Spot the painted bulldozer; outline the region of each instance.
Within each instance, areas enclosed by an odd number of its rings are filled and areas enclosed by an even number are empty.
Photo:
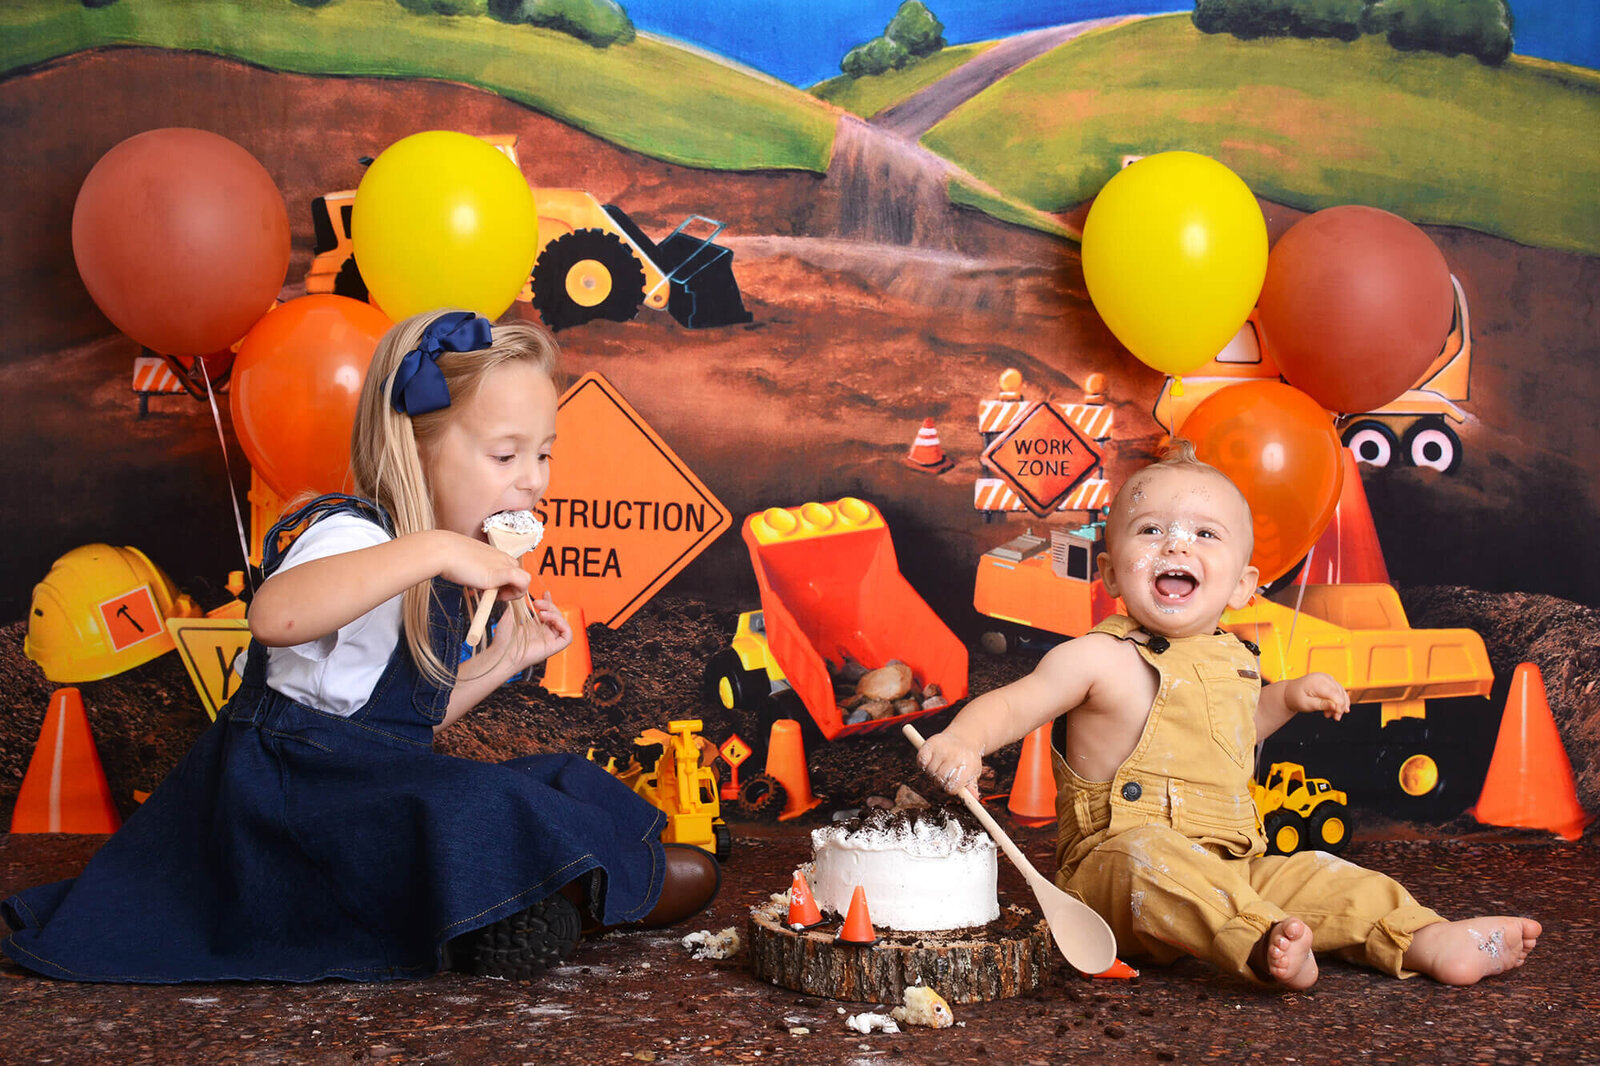
[[[751,322],[753,316],[744,306],[732,268],[732,250],[714,243],[725,224],[699,215],[691,215],[659,243],[651,239],[619,206],[604,204],[587,191],[556,188],[533,188],[539,228],[539,249],[530,280],[517,299],[532,303],[547,327],[556,331],[598,319],[625,321],[635,318],[641,306],[666,311],[687,328],[706,328]],[[312,201],[316,253],[305,280],[307,293],[331,293],[365,301],[370,296],[355,260],[351,236],[355,189],[328,193]],[[482,137],[516,163],[515,135]],[[696,236],[690,228],[711,232]]]

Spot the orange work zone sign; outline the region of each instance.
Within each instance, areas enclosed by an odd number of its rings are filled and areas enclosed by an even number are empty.
[[[983,453],[983,460],[1014,488],[1027,508],[1038,517],[1048,516],[1071,490],[1102,463],[1102,458],[1092,442],[1056,406],[1043,401],[1031,403]]]
[[[165,633],[165,629],[148,585],[142,585],[134,589],[114,597],[98,605],[108,638],[114,650],[118,652],[141,642]]]
[[[549,590],[560,608],[581,607],[587,619],[617,628],[731,525],[731,514],[604,377],[591,372],[574,384],[560,400],[549,487],[534,511],[545,527],[543,543],[522,558],[536,594]]]

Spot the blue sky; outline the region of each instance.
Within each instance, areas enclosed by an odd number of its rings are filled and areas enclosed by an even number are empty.
[[[897,0],[620,0],[639,28],[688,41],[803,87],[839,74],[839,61],[849,48],[881,33],[901,2]],[[923,0],[946,27],[945,37],[951,44],[991,39],[1031,29],[1106,15],[1193,10],[1191,0]],[[1600,67],[1600,5],[1594,0],[1511,0],[1515,28],[1516,52],[1595,68]]]

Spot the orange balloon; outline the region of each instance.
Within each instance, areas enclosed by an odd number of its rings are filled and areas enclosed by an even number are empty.
[[[199,129],[167,128],[136,134],[107,151],[86,176],[75,201],[71,230],[73,252],[81,279],[97,306],[120,331],[144,346],[175,357],[207,354],[229,346],[243,337],[279,294],[290,259],[290,229],[284,200],[268,172],[248,151],[224,137]]]
[[[232,371],[230,406],[237,438],[255,470],[277,494],[288,500],[304,490],[319,493],[348,489],[349,443],[364,378],[377,344],[393,324],[383,312],[363,302],[332,295],[309,295],[287,302],[267,314],[245,336]]]
[[[1311,550],[1330,521],[1339,500],[1344,472],[1341,442],[1331,415],[1302,391],[1280,382],[1256,381],[1224,387],[1198,405],[1180,427],[1180,433],[1194,444],[1198,457],[1226,474],[1242,492],[1251,508],[1255,543],[1251,562],[1259,569],[1261,585],[1284,575]]]

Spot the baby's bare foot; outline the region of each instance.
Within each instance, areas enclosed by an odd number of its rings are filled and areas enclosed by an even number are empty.
[[[1403,965],[1450,985],[1472,985],[1485,977],[1505,972],[1521,966],[1535,946],[1541,930],[1540,924],[1532,919],[1507,916],[1490,916],[1452,922],[1435,923],[1417,930],[1403,960]]]
[[[1257,974],[1290,990],[1302,990],[1312,987],[1320,974],[1312,949],[1313,943],[1312,931],[1300,919],[1290,916],[1276,923],[1257,944],[1251,959],[1251,965]]]

